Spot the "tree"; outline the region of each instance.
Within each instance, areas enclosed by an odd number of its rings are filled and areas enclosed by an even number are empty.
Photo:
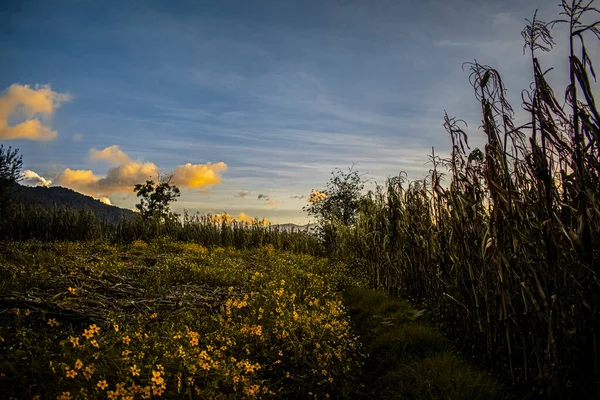
[[[152,180],[148,180],[143,184],[135,184],[134,191],[140,199],[140,203],[136,205],[142,216],[146,220],[153,218],[157,218],[163,220],[176,217],[178,215],[171,212],[169,205],[171,202],[175,202],[180,195],[180,189],[172,183],[173,174],[159,175],[157,184]]]
[[[0,143],[0,209],[4,209],[9,203],[11,199],[11,191],[15,184],[21,179],[22,159],[22,155],[19,155],[19,149],[13,149],[9,146],[7,150]]]
[[[347,226],[353,225],[357,214],[362,197],[362,192],[364,184],[359,173],[351,167],[345,172],[337,168],[331,173],[332,176],[324,191],[313,191],[309,200],[309,205],[303,208],[309,215],[314,216],[322,222],[339,222]]]

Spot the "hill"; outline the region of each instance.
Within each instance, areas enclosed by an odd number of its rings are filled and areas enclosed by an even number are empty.
[[[117,222],[125,218],[132,218],[135,214],[133,211],[102,203],[90,196],[84,195],[71,189],[58,186],[48,187],[33,187],[20,185],[16,185],[13,192],[14,199],[18,202],[23,204],[47,207],[57,206],[71,209],[90,210],[100,219],[112,222]]]

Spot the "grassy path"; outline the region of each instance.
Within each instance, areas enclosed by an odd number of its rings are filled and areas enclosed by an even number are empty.
[[[359,398],[442,400],[475,399],[503,399],[501,387],[489,375],[474,368],[456,355],[450,343],[444,339],[438,330],[422,320],[420,312],[416,311],[405,301],[391,298],[378,291],[356,288],[345,289],[343,295],[345,304],[357,331],[368,355],[363,374],[364,389]]]

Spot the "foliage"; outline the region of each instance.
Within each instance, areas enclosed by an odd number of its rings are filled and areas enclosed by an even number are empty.
[[[348,226],[354,223],[361,199],[364,185],[361,175],[351,167],[347,173],[337,168],[332,172],[332,176],[324,191],[313,191],[313,194],[309,200],[310,204],[303,209],[310,215],[315,217],[322,222],[334,223],[338,222]]]
[[[456,355],[450,342],[442,337],[441,333],[424,319],[423,312],[414,310],[406,301],[392,298],[380,292],[354,287],[344,291],[344,299],[349,313],[360,334],[361,340],[369,356],[363,370],[362,381],[366,382],[364,392],[360,393],[360,398],[414,399],[503,399],[499,384],[488,373],[479,371],[470,366]]]
[[[99,219],[92,211],[63,208],[58,206],[50,207],[43,207],[14,204],[6,218],[0,220],[0,240],[24,240],[59,241],[92,240],[113,243],[131,243],[137,240],[151,241],[161,239],[168,239],[178,241],[194,242],[207,246],[233,246],[241,249],[256,248],[269,244],[273,245],[276,249],[322,256],[323,250],[317,237],[307,232],[282,230],[276,227],[234,221],[228,224],[220,224],[209,216],[184,214],[183,219],[170,219],[163,221],[156,219],[145,220],[139,215],[134,218],[126,218],[117,223],[111,223],[104,219]]]
[[[19,155],[19,149],[13,149],[9,145],[8,149],[4,149],[4,145],[0,144],[0,216],[2,216],[2,210],[5,210],[10,200],[11,191],[14,184],[15,184],[21,179],[22,159],[22,155]]]
[[[476,98],[481,106],[483,120],[481,128],[487,137],[486,148],[470,150],[464,125],[460,120],[446,116],[444,125],[450,136],[452,147],[451,159],[444,160],[432,153],[432,167],[428,178],[408,183],[404,176],[397,177],[368,195],[350,229],[341,224],[331,225],[334,256],[352,263],[370,277],[371,285],[408,298],[428,309],[447,334],[463,342],[463,349],[482,362],[495,367],[507,381],[527,395],[551,398],[600,398],[597,387],[600,356],[597,345],[600,328],[600,282],[598,275],[600,240],[600,121],[590,82],[594,75],[584,37],[599,37],[598,23],[583,23],[598,13],[586,1],[562,2],[562,14],[569,27],[569,80],[564,103],[556,98],[536,53],[552,49],[551,26],[534,18],[523,32],[533,69],[533,84],[523,94],[523,106],[530,114],[531,122],[524,126],[516,126],[512,108],[506,99],[506,88],[498,71],[476,62],[465,64]],[[452,179],[447,187],[441,182],[447,165]],[[419,371],[435,367],[429,364]]]
[[[347,314],[342,306],[338,286],[350,284],[349,275],[343,266],[308,256],[276,252],[271,245],[251,251],[222,248],[208,249],[193,243],[158,242],[153,244],[137,242],[130,246],[113,246],[100,243],[48,243],[6,243],[0,263],[0,302],[7,312],[0,315],[0,390],[19,398],[31,398],[36,395],[64,398],[157,398],[344,398],[356,391],[355,372],[361,365],[357,339],[351,330]]]
[[[155,184],[154,180],[148,180],[143,184],[135,184],[134,191],[141,202],[136,206],[144,220],[155,218],[162,221],[168,219],[172,219],[178,216],[171,212],[169,205],[171,202],[175,202],[180,195],[180,189],[176,186],[171,184],[173,174],[166,174],[159,177],[159,181]]]

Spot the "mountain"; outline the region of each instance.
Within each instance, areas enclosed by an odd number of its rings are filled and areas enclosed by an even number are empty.
[[[102,203],[100,201],[70,189],[58,186],[48,187],[43,187],[39,186],[35,187],[25,186],[17,184],[13,191],[13,197],[16,202],[28,205],[35,205],[45,207],[49,207],[56,206],[71,209],[83,210],[87,209],[92,211],[99,219],[105,220],[111,222],[117,222],[125,218],[130,218],[136,215],[133,211]]]
[[[295,232],[302,231],[312,233],[316,231],[318,225],[313,223],[311,224],[302,225],[298,225],[293,223],[284,223],[286,224],[282,224],[272,225],[272,227],[279,229],[279,230],[291,232],[292,231],[297,231]]]

